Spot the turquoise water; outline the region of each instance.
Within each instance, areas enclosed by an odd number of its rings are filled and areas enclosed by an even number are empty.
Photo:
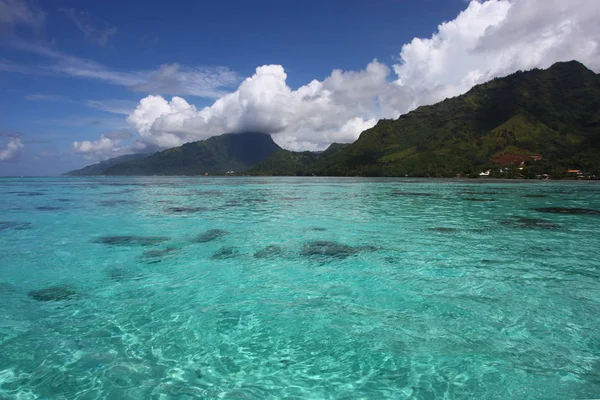
[[[587,182],[516,182],[307,178],[105,178],[1,179],[0,188],[0,399],[213,399],[576,399],[600,397],[600,214],[600,185]]]

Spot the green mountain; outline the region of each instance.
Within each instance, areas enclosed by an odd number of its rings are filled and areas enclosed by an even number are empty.
[[[394,120],[382,120],[374,127],[363,132],[357,141],[314,165],[310,170],[317,175],[380,176],[452,176],[477,173],[492,168],[492,175],[500,174],[498,166],[512,166],[525,162],[527,167],[519,172],[528,175],[547,172],[559,176],[569,169],[581,169],[598,175],[600,171],[600,77],[580,63],[572,61],[557,63],[546,70],[535,70],[520,72],[476,86],[465,94],[430,106],[423,106]],[[513,166],[507,173],[516,173]]]
[[[474,87],[465,94],[428,106],[423,106],[394,120],[381,120],[372,128],[363,132],[357,141],[347,145],[334,143],[324,152],[293,152],[281,149],[267,134],[255,133],[225,134],[163,151],[140,159],[126,161],[115,159],[69,173],[73,175],[92,170],[94,174],[119,175],[179,175],[222,174],[229,170],[252,175],[410,176],[454,177],[458,174],[478,176],[481,171],[491,170],[490,176],[513,177],[548,173],[555,177],[562,177],[569,168],[600,175],[600,76],[576,61],[556,63],[547,70],[522,71]]]
[[[275,152],[282,149],[272,140],[270,135],[261,133],[247,132],[248,133],[225,134],[200,141],[185,144],[181,146],[161,151],[142,159],[116,164],[104,170],[104,174],[109,175],[202,175],[206,173],[213,174],[223,174],[228,171],[242,172],[268,158]]]
[[[117,164],[130,161],[141,159],[149,156],[149,153],[139,154],[133,154],[125,155],[113,158],[94,164],[85,167],[81,169],[70,171],[62,175],[65,176],[86,176],[103,175],[105,170],[110,167]]]
[[[332,143],[325,151],[319,152],[312,152],[308,151],[302,152],[295,152],[282,149],[278,150],[269,158],[253,167],[246,172],[247,175],[278,176],[303,176],[312,175],[315,168],[319,166],[321,160],[323,160],[339,151],[349,145],[348,144]]]

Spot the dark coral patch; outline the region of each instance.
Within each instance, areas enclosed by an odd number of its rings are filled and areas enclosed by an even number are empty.
[[[497,201],[494,199],[482,198],[472,197],[464,198],[464,200],[468,201],[477,202],[488,202]]]
[[[418,192],[411,192],[401,191],[396,189],[392,191],[392,194],[402,196],[424,197],[429,197],[434,196],[436,195],[432,193]]]
[[[531,218],[517,216],[510,220],[500,222],[503,225],[521,228],[532,229],[557,229],[561,227],[556,224],[543,219]]]
[[[179,249],[173,247],[169,247],[161,250],[150,250],[146,251],[142,254],[142,258],[146,260],[147,262],[151,263],[155,263],[160,262],[164,258],[170,254],[171,254]]]
[[[502,194],[498,192],[486,191],[459,191],[458,194],[475,195],[495,195]]]
[[[201,207],[171,207],[164,210],[167,212],[176,214],[187,213],[194,213],[198,212],[207,211],[208,209],[209,208]]]
[[[357,254],[361,249],[332,241],[314,241],[305,244],[302,249],[301,254],[306,257],[326,257],[344,259]]]
[[[282,255],[283,254],[283,250],[281,246],[275,245],[268,245],[263,249],[254,254],[254,257],[257,258],[266,259],[278,257]]]
[[[28,295],[35,300],[40,301],[56,301],[67,300],[76,295],[76,291],[70,286],[62,285],[57,285],[46,288],[29,292]]]
[[[100,202],[101,207],[102,206],[109,206],[107,207],[115,206],[131,204],[137,204],[138,202],[134,200],[115,199],[113,200],[104,200]]]
[[[7,229],[20,230],[24,230],[32,228],[32,224],[28,222],[10,221],[0,221],[0,231],[7,230]]]
[[[40,206],[35,208],[40,211],[56,211],[63,210],[63,208],[62,207],[54,206]]]
[[[123,235],[117,236],[104,236],[94,239],[93,242],[96,243],[115,246],[134,246],[132,245],[148,246],[155,245],[169,240],[169,237],[159,236],[145,236]]]
[[[228,234],[228,232],[224,230],[218,229],[211,229],[197,236],[194,240],[195,242],[202,243],[209,242],[220,238]]]
[[[442,233],[453,233],[458,232],[458,229],[449,227],[434,227],[427,229],[430,231]]]
[[[121,282],[133,280],[139,280],[145,277],[138,271],[125,268],[117,267],[113,268],[109,268],[106,272],[109,278],[117,282]]]
[[[539,212],[546,213],[572,214],[577,215],[587,214],[592,215],[600,215],[600,211],[594,209],[580,208],[553,207],[546,207],[542,208],[534,208],[534,210]]]
[[[45,195],[45,193],[37,191],[33,192],[14,192],[17,196],[28,197],[41,196]]]
[[[239,255],[239,249],[235,247],[231,247],[227,246],[229,247],[223,247],[216,252],[211,256],[211,259],[217,260],[228,259],[233,258]]]

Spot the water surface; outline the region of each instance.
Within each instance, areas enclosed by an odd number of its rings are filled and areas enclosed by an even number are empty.
[[[286,399],[559,399],[600,397],[600,224],[600,185],[590,182],[512,182],[397,179],[144,177],[140,178],[54,178],[0,179],[0,399],[183,399],[187,398]]]

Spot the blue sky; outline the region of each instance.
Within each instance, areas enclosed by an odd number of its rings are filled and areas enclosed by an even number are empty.
[[[320,149],[334,141],[351,141],[382,117],[395,117],[421,104],[428,104],[462,93],[474,84],[521,69],[546,66],[564,59],[578,59],[593,69],[598,69],[598,29],[593,26],[599,11],[584,0],[571,2],[532,0],[493,0],[469,3],[463,0],[287,1],[158,2],[121,2],[0,0],[0,175],[38,175],[57,174],[113,156],[139,151],[148,152],[230,131],[258,130],[270,133],[279,144],[290,149]],[[564,21],[574,25],[571,30],[555,30]],[[573,50],[572,41],[590,45]],[[551,41],[536,42],[549,33]],[[537,13],[542,2],[547,11]]]

